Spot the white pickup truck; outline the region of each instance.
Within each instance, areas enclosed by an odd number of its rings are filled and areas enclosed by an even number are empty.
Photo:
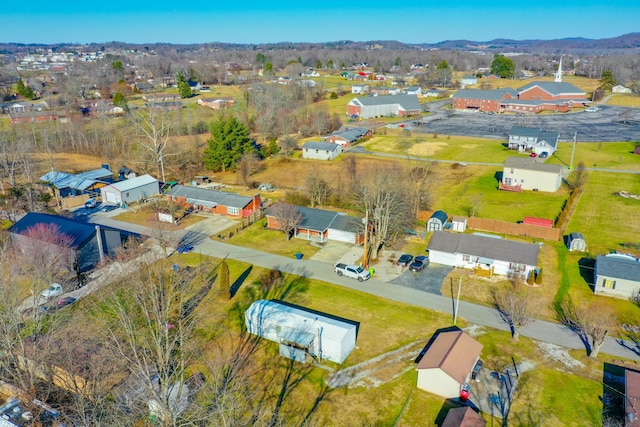
[[[369,271],[365,270],[361,267],[355,265],[349,264],[339,263],[334,266],[334,271],[340,276],[344,276],[356,279],[361,282],[369,279],[370,275]]]

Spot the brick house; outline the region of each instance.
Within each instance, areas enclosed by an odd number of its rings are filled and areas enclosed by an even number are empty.
[[[185,208],[191,207],[195,209],[221,215],[225,215],[234,218],[244,218],[260,210],[261,204],[260,194],[258,193],[252,197],[239,195],[234,193],[224,192],[190,186],[176,185],[166,193],[169,202]]]

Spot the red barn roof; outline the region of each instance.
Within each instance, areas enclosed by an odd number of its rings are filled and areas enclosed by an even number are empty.
[[[549,228],[553,228],[553,224],[554,222],[553,220],[540,218],[525,216],[524,219],[523,223],[526,224]]]

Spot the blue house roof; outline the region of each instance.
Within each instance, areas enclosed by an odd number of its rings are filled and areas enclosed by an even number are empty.
[[[625,280],[638,282],[640,285],[640,262],[623,255],[610,255],[606,256],[597,256],[595,269],[597,276],[603,276]]]
[[[105,182],[113,179],[113,171],[103,168],[93,170],[77,174],[72,174],[64,172],[52,171],[48,172],[39,178],[41,181],[49,183],[60,189],[64,189],[69,188],[79,190],[83,190],[98,182]]]
[[[433,213],[429,220],[430,221],[431,219],[435,219],[439,220],[442,224],[445,224],[448,220],[448,216],[444,211],[440,210],[438,210]]]
[[[59,232],[71,237],[71,248],[76,249],[80,248],[84,243],[95,235],[96,230],[94,225],[55,215],[32,212],[28,212],[25,216],[10,227],[9,232],[17,234],[24,234],[30,228],[38,224],[52,224],[58,226]]]

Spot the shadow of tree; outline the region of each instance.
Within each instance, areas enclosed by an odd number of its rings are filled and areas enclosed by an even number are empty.
[[[238,277],[230,287],[229,292],[229,297],[232,298],[235,296],[242,285],[253,269],[253,265],[251,265],[246,269],[244,270],[242,274]]]
[[[209,293],[214,283],[217,278],[217,271],[219,268],[221,263],[219,263],[213,267],[211,271],[206,278],[205,282],[201,288],[190,298],[184,303],[183,308],[183,313],[182,318],[186,318],[192,315],[195,309],[199,306],[202,301]]]
[[[592,349],[587,332],[582,328],[578,322],[578,317],[575,306],[570,297],[567,297],[562,304],[554,305],[553,308],[556,315],[556,319],[567,328],[576,334],[580,339],[585,347],[586,354],[590,356]]]

